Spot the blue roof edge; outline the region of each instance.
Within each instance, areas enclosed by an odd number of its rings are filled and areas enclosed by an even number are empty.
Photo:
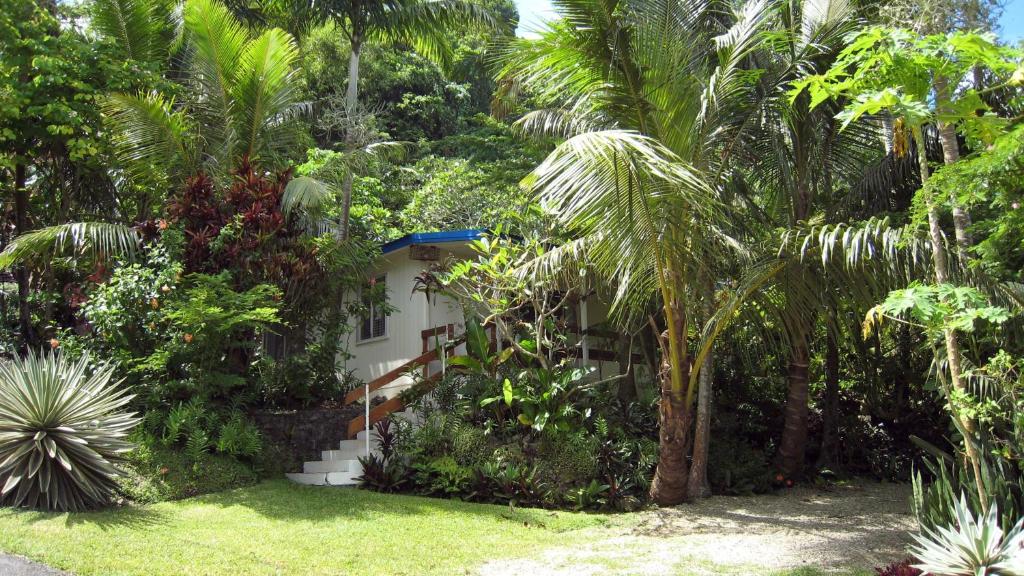
[[[463,230],[459,230],[436,232],[416,233],[412,233],[382,245],[381,250],[382,254],[386,254],[414,244],[448,243],[453,242],[467,242],[479,239],[487,231],[483,229],[467,229]]]

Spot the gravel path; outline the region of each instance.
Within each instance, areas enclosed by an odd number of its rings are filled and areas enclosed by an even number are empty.
[[[596,576],[617,575],[674,576],[706,574],[759,575],[809,566],[827,573],[869,568],[906,557],[907,532],[916,526],[909,507],[911,491],[908,485],[865,483],[827,489],[799,488],[777,494],[748,497],[713,497],[694,504],[649,511],[613,524],[596,535],[581,537],[578,545],[553,548],[538,557],[489,563],[480,569],[481,576]]]
[[[5,576],[70,576],[65,573],[31,561],[20,556],[16,556],[0,553],[0,575]]]

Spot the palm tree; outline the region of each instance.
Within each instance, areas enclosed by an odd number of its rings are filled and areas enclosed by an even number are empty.
[[[695,320],[703,317],[702,300],[709,298],[707,281],[716,279],[716,268],[733,244],[721,230],[727,214],[717,195],[730,170],[727,159],[733,145],[739,145],[754,92],[745,65],[758,46],[759,33],[771,14],[768,2],[752,0],[736,8],[715,1],[645,0],[559,0],[553,3],[564,19],[550,26],[537,40],[516,40],[508,48],[499,80],[505,95],[525,91],[550,108],[534,111],[517,122],[525,130],[568,137],[527,179],[559,220],[576,234],[578,239],[546,255],[546,266],[556,267],[567,259],[588,260],[590,267],[617,286],[612,310],[624,320],[647,316],[658,329],[661,353],[660,458],[652,488],[652,499],[662,504],[676,504],[688,498],[688,464],[696,394],[714,338],[742,299],[778,270],[774,262],[757,267],[702,329]],[[694,325],[703,337],[691,350],[688,334]]]
[[[104,104],[121,158],[134,176],[146,179],[166,179],[174,183],[201,170],[222,177],[244,157],[267,169],[276,169],[288,164],[302,130],[296,120],[308,108],[301,98],[297,64],[298,49],[293,37],[280,29],[272,28],[254,35],[218,0],[187,0],[182,9],[183,38],[187,60],[182,81],[184,98],[179,101],[155,92],[139,94],[117,94],[110,96]]]
[[[350,46],[345,106],[348,115],[356,114],[358,109],[358,88],[360,59],[363,47],[370,41],[411,46],[420,54],[445,65],[451,62],[453,54],[452,33],[470,28],[499,29],[497,22],[485,8],[470,1],[455,0],[281,0],[286,11],[307,15],[312,23],[331,23],[344,35]]]
[[[785,91],[792,81],[805,75],[828,70],[845,43],[844,38],[860,23],[849,0],[802,0],[785,4],[778,14],[776,44],[764,67],[765,98],[759,111],[758,133],[749,147],[738,152],[745,161],[751,181],[759,192],[772,226],[793,229],[804,226],[826,206],[840,185],[858,181],[865,165],[881,156],[874,129],[864,122],[842,132],[837,119],[838,105],[812,107],[807,94],[792,100]],[[816,319],[824,311],[826,300],[837,291],[824,286],[809,287],[807,283],[824,278],[820,270],[806,270],[807,263],[799,259],[791,260],[778,286],[786,296],[781,313],[788,349],[787,394],[784,425],[777,461],[781,473],[789,478],[799,476],[803,471],[808,422],[810,339]]]
[[[182,39],[187,60],[182,81],[186,88],[180,101],[157,92],[109,95],[102,106],[114,135],[115,148],[128,177],[138,184],[166,192],[201,170],[222,179],[244,157],[271,171],[291,164],[288,156],[294,149],[302,127],[294,120],[305,110],[297,80],[298,49],[289,34],[273,28],[254,36],[218,0],[188,0],[182,7]],[[162,42],[174,29],[166,0],[106,0],[93,6],[93,21],[99,34],[111,34],[127,58],[158,59],[167,56]],[[7,246],[0,260],[6,266],[46,254],[94,252],[129,254],[139,238],[128,225],[107,223],[75,223],[55,226],[20,236]],[[290,190],[292,206],[321,199],[324,195],[310,193],[311,182],[297,178]]]

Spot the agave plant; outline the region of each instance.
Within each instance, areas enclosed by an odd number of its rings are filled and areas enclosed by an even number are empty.
[[[918,544],[910,550],[921,562],[915,566],[928,574],[938,576],[985,576],[990,575],[1013,576],[1024,576],[1024,518],[1005,534],[1000,525],[997,507],[992,505],[986,513],[979,514],[977,518],[972,515],[965,496],[961,495],[960,501],[954,502],[956,526],[923,529],[923,534],[913,536]]]
[[[32,354],[0,364],[0,503],[13,506],[72,511],[95,508],[107,504],[117,487],[116,478],[122,473],[115,465],[132,445],[124,439],[139,419],[122,408],[133,398],[111,381],[114,367],[107,364],[92,371],[88,356],[72,361],[60,354]]]

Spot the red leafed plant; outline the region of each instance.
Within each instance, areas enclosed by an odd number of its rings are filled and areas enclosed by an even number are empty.
[[[291,175],[290,170],[274,174],[261,173],[247,159],[243,159],[237,169],[233,171],[231,186],[219,195],[216,184],[207,174],[201,173],[189,179],[181,193],[172,200],[168,212],[172,220],[183,228],[186,240],[184,262],[186,272],[216,273],[225,270],[231,271],[239,288],[247,288],[259,283],[273,283],[283,289],[309,279],[319,270],[312,252],[298,240],[302,232],[290,225],[281,209],[281,200]]]
[[[884,567],[876,567],[875,571],[878,576],[920,576],[923,572],[919,569],[911,565],[914,560],[906,559],[905,560],[894,562]]]

